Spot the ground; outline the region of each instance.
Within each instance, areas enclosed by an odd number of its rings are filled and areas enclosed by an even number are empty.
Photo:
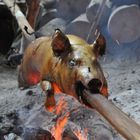
[[[18,89],[17,78],[17,70],[15,69],[10,68],[7,66],[0,66],[0,138],[3,134],[7,134],[9,132],[16,132],[16,134],[21,133],[20,123],[21,124],[23,124],[31,114],[30,111],[33,108],[38,107],[40,103],[41,104],[43,105],[44,99],[45,96],[42,94],[39,86],[32,91],[34,92],[31,91],[32,89],[22,91]],[[110,97],[109,95],[109,100],[113,101],[117,106],[125,112],[133,119],[138,123],[140,124],[140,86],[139,88],[140,80],[140,62],[136,61],[132,63],[128,63],[121,61],[114,60],[109,62],[105,59],[103,59],[101,63],[106,77],[108,82]],[[18,128],[14,127],[18,125]]]
[[[140,80],[140,62],[138,61],[128,63],[129,60],[128,59],[126,64],[126,62],[127,61],[123,62],[114,61],[108,64],[105,64],[104,67],[105,73],[107,74],[107,78],[109,85],[109,91],[110,95],[109,99],[111,100],[120,108],[125,112],[132,118],[137,122],[140,124],[140,86],[139,88]]]

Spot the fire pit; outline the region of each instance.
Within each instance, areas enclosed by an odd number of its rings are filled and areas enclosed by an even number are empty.
[[[63,94],[59,94],[55,95],[56,102],[56,106],[54,107],[52,112],[47,112],[44,106],[45,105],[39,105],[34,107],[30,112],[30,117],[26,119],[23,124],[23,129],[22,138],[25,140],[33,140],[31,139],[38,140],[94,140],[92,139],[99,140],[103,139],[112,140],[121,140],[121,139],[118,135],[112,128],[99,114],[96,110],[93,110],[85,106],[80,104],[76,99],[70,96],[66,95],[62,93]]]

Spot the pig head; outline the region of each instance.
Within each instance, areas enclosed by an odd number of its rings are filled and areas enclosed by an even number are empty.
[[[98,39],[92,44],[88,44],[87,42],[80,38],[76,36],[72,35],[65,35],[57,28],[52,38],[44,37],[37,39],[30,44],[25,51],[21,65],[19,67],[18,82],[20,87],[26,87],[30,86],[35,85],[43,80],[46,80],[51,82],[55,82],[60,87],[62,92],[73,96],[78,99],[81,95],[83,90],[86,89],[91,91],[91,93],[99,93],[107,97],[108,95],[107,87],[107,83],[101,67],[98,61],[98,56],[105,54],[105,40],[101,34]]]

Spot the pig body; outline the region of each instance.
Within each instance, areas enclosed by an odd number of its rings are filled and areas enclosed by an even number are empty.
[[[72,35],[65,35],[59,30],[57,30],[52,38],[44,37],[39,38],[34,41],[29,45],[25,51],[23,59],[21,64],[19,68],[18,82],[20,87],[26,87],[30,86],[35,85],[44,80],[57,83],[57,84],[61,89],[61,91],[65,93],[73,96],[78,99],[78,95],[81,90],[85,88],[91,90],[91,92],[99,92],[105,96],[108,97],[107,87],[107,83],[102,70],[98,61],[98,55],[100,55],[100,51],[102,54],[104,50],[97,41],[91,45],[86,42],[82,39],[76,36]],[[101,46],[102,44],[104,42],[101,42]]]

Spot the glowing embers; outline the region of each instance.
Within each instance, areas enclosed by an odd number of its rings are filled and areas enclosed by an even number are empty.
[[[66,110],[67,106],[67,104],[63,98],[61,98],[61,101],[60,99],[58,103],[55,107],[54,114],[58,115],[57,116],[56,123],[52,129],[51,130],[52,133],[56,140],[62,140],[62,135],[64,131],[64,129],[67,124],[69,116],[69,112],[64,113],[63,111]]]
[[[51,122],[51,118],[44,116],[39,117],[39,123],[40,122],[39,126],[40,126],[42,122],[43,128],[43,129],[47,130],[52,135],[52,139],[50,139],[49,140],[88,140],[87,138],[88,134],[86,128],[73,123],[71,119],[73,115],[76,116],[77,116],[81,105],[75,98],[62,93],[60,89],[56,83],[51,83],[47,81],[42,81],[41,83],[41,87],[46,95],[47,95],[48,100],[47,98],[46,103],[50,106],[47,106],[47,111],[46,109],[42,109],[44,110],[44,113],[41,112],[41,115],[50,114],[53,118]],[[48,91],[50,95],[48,99]],[[49,124],[45,124],[48,120]],[[51,104],[55,102],[55,106],[54,104]],[[41,121],[40,119],[41,117],[42,119]],[[35,119],[37,119],[36,116]],[[47,117],[46,118],[46,119],[43,118]],[[76,119],[78,117],[74,118]],[[42,139],[40,140],[44,140],[44,139]],[[48,139],[45,139],[46,140],[48,140]],[[34,120],[33,122],[35,122]],[[55,92],[52,92],[53,91]],[[62,94],[59,94],[60,93]]]
[[[31,74],[28,75],[28,80],[27,80],[29,84],[29,85],[33,85],[37,84],[40,80],[40,73],[37,71],[33,71],[29,73]]]
[[[43,80],[40,85],[41,85],[41,87],[43,91],[46,95],[45,107],[47,111],[52,112],[56,111],[55,110],[56,101],[55,100],[54,94],[62,93],[58,85],[57,84],[52,82],[52,83],[49,82],[45,80]]]
[[[58,85],[54,82],[52,82],[51,85],[54,90],[54,93],[57,94],[62,93],[62,91]]]
[[[65,126],[66,126],[68,121],[69,113],[67,114],[62,117],[58,118],[57,122],[56,123],[56,124],[51,131],[52,131],[52,135],[54,136],[56,140],[62,140],[62,136],[64,131]]]
[[[80,140],[87,140],[88,139],[87,136],[88,133],[86,128],[84,131],[81,131],[77,129],[77,130],[74,131],[74,133],[78,138]]]
[[[69,119],[70,116],[72,112],[77,110],[77,108],[75,108],[71,110],[69,110],[69,107],[67,101],[64,97],[61,97],[56,105],[53,113],[57,115],[56,120],[56,122],[54,126],[52,127],[51,132],[51,133],[55,139],[56,140],[87,140],[87,130],[83,130],[80,128],[76,127],[76,125],[70,122]],[[69,125],[70,127],[72,132],[68,135],[72,135],[73,134],[75,138],[73,138],[69,136],[65,136],[65,139],[64,136],[64,132]]]

